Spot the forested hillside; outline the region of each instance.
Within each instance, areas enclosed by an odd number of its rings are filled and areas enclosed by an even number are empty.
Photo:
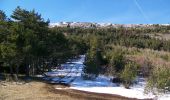
[[[88,48],[86,52],[87,57],[85,70],[84,71],[88,75],[84,75],[92,78],[100,74],[104,74],[118,77],[112,80],[115,82],[123,83],[128,89],[130,85],[133,85],[133,82],[137,76],[140,76],[148,78],[148,85],[146,90],[151,90],[155,87],[157,87],[159,92],[162,89],[166,91],[170,89],[170,79],[169,81],[170,73],[170,69],[169,65],[170,57],[170,40],[166,39],[162,37],[159,37],[158,33],[163,36],[169,34],[169,26],[162,28],[162,26],[156,25],[157,29],[151,27],[143,28],[122,28],[124,27],[116,28],[98,28],[100,29],[93,28],[89,29],[75,28],[63,28],[55,27],[51,30],[62,31],[67,38],[75,39],[80,43]]]
[[[50,20],[44,20],[42,16],[34,10],[28,11],[28,10],[17,7],[13,12],[9,19],[2,10],[0,13],[0,73],[9,73],[14,80],[18,80],[18,74],[24,74],[28,77],[43,73],[51,70],[52,68],[57,67],[68,59],[76,57],[81,54],[86,54],[86,59],[84,71],[84,78],[92,78],[96,77],[100,74],[112,76],[117,77],[111,81],[118,82],[122,84],[127,88],[134,84],[134,81],[137,76],[147,77],[148,81],[148,92],[156,87],[160,91],[170,91],[170,69],[169,65],[170,57],[170,40],[162,38],[158,38],[157,34],[168,35],[170,31],[170,26],[163,26],[155,25],[156,28],[149,27],[145,28],[126,28],[122,27],[114,28],[76,28],[64,27],[66,28],[57,27],[49,28]]]

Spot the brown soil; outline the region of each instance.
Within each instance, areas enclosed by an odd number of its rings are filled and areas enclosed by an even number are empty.
[[[33,82],[25,83],[7,82],[0,82],[0,100],[138,100],[134,98],[128,98],[117,95],[108,94],[98,93],[87,92],[71,89],[68,88],[68,86],[60,85],[54,85],[41,82]],[[55,89],[55,88],[59,88],[59,89]],[[63,89],[60,89],[61,87]]]
[[[72,97],[60,94],[57,94],[49,91],[48,88],[50,85],[45,84],[47,83],[39,82],[22,83],[10,82],[0,82],[0,100],[77,100],[74,98],[70,98]]]

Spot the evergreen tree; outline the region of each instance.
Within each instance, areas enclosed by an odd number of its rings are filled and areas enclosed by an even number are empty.
[[[5,21],[7,18],[6,14],[1,10],[0,11],[0,21]]]

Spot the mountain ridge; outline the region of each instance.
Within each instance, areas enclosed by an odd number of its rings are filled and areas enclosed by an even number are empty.
[[[120,24],[106,23],[101,23],[87,22],[59,22],[55,23],[50,23],[49,26],[50,28],[57,27],[69,27],[74,28],[78,27],[83,28],[107,28],[112,27],[116,28],[120,27],[131,28],[146,27],[157,26],[155,25],[164,26],[170,26],[170,24]]]

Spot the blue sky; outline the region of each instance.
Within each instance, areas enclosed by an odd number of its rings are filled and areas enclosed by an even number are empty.
[[[42,17],[46,19],[49,18],[51,22],[71,21],[90,22],[109,22],[119,24],[141,24],[152,23],[157,24],[155,23],[163,24],[170,23],[170,0],[0,0],[0,10],[4,10],[9,17],[11,15],[13,10],[18,6],[19,6],[28,10],[32,10],[33,9],[42,15]]]

